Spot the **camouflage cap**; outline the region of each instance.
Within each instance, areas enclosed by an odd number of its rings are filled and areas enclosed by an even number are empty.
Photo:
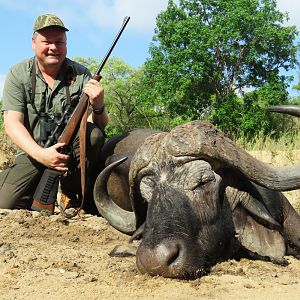
[[[60,18],[52,14],[43,14],[45,15],[40,15],[37,19],[34,24],[33,31],[38,31],[47,27],[54,26],[60,27],[66,31],[69,31],[64,25]]]

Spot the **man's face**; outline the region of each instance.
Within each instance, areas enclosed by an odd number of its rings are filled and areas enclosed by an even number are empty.
[[[60,28],[56,27],[51,27],[40,30],[34,34],[32,40],[32,48],[40,64],[45,67],[57,66],[61,66],[65,58],[67,53],[66,40],[66,34],[64,30]]]

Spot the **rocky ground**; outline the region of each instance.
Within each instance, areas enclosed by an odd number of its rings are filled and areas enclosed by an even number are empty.
[[[177,280],[141,275],[135,267],[135,257],[119,258],[109,256],[109,252],[117,245],[127,243],[129,237],[118,232],[108,225],[104,218],[83,214],[69,221],[58,214],[50,217],[35,212],[0,210],[0,298],[4,300],[11,299],[45,299],[155,299],[296,299],[300,298],[300,260],[288,256],[289,265],[284,267],[267,262],[243,259],[239,261],[232,260],[216,265],[208,275],[196,280]],[[287,194],[294,206],[298,206],[300,200],[299,191]],[[299,157],[295,159],[300,161]]]

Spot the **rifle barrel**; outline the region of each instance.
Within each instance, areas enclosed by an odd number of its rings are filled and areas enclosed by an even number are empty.
[[[128,23],[130,19],[129,15],[128,17],[127,15],[124,19],[122,26],[119,31],[114,40],[111,46],[104,57],[97,70],[94,76],[95,77],[99,76],[106,62],[114,48],[119,39],[121,35]]]

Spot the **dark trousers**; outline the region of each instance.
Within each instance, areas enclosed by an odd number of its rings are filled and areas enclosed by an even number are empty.
[[[0,173],[0,208],[15,209],[30,209],[33,199],[33,195],[38,184],[45,167],[37,162],[26,154],[19,154],[16,158],[13,164],[7,169]],[[81,193],[80,164],[80,155],[79,138],[77,134],[70,148],[69,171],[61,177],[61,186],[62,192],[71,198],[80,197]],[[104,141],[104,136],[100,129],[91,123],[87,123],[86,148],[86,177],[91,181],[96,173],[100,159],[101,151]],[[92,188],[88,183],[86,189]]]

